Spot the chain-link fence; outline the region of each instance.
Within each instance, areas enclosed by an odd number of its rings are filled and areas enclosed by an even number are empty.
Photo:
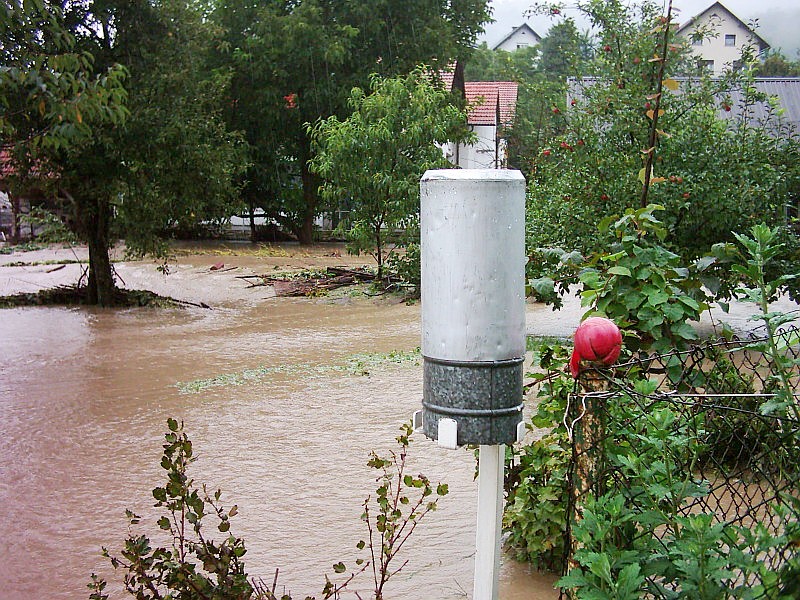
[[[620,499],[619,514],[609,521],[606,544],[623,557],[638,554],[645,595],[653,598],[702,597],[800,598],[800,572],[796,555],[800,539],[800,501],[800,421],[794,392],[799,385],[797,330],[787,330],[773,338],[707,342],[688,351],[659,355],[643,355],[609,372],[591,371],[583,375],[581,393],[571,396],[564,422],[572,442],[572,453],[565,569],[589,570],[586,529],[597,526],[598,514],[616,498]],[[718,569],[721,575],[710,575],[722,596],[703,596],[686,581],[703,573],[685,575],[690,561]],[[776,355],[785,359],[777,366]]]

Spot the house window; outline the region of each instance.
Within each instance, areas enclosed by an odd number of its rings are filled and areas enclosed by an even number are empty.
[[[705,70],[710,72],[714,72],[714,60],[699,60],[697,64],[700,70]]]
[[[736,35],[734,34],[726,34],[725,37],[725,46],[730,47],[735,47],[736,45]]]

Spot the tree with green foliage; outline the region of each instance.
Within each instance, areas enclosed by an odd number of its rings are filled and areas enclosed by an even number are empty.
[[[121,126],[129,114],[125,106],[126,92],[123,86],[126,70],[117,63],[97,69],[93,56],[76,47],[74,37],[66,26],[63,13],[59,6],[42,0],[7,2],[0,11],[0,93],[0,134],[2,138],[3,167],[2,188],[10,195],[13,205],[17,205],[20,197],[36,193],[52,197],[59,167],[53,160],[55,154],[76,150],[86,146],[98,130],[106,125],[113,127]]]
[[[426,170],[451,167],[440,146],[449,142],[463,142],[470,139],[464,110],[455,106],[453,96],[424,68],[417,68],[407,76],[384,79],[376,75],[372,78],[369,94],[356,87],[350,97],[351,114],[345,121],[333,116],[318,122],[310,130],[317,154],[310,167],[324,179],[323,196],[331,203],[347,203],[351,208],[347,223],[350,248],[354,253],[371,252],[377,261],[379,279],[383,276],[387,236],[397,229],[413,227],[419,211],[419,180]]]
[[[591,59],[592,48],[585,35],[580,34],[573,19],[567,17],[561,21],[552,25],[546,36],[540,41],[539,48],[541,53],[540,70],[549,77],[565,78],[581,70],[582,66]]]
[[[226,117],[231,128],[243,132],[249,151],[249,167],[242,177],[242,197],[251,214],[259,207],[284,229],[305,243],[311,243],[314,219],[318,212],[317,188],[321,182],[306,168],[312,152],[303,125],[338,111],[351,83],[343,78],[358,30],[335,13],[344,8],[315,0],[299,3],[278,2],[254,3],[234,0],[217,5],[212,17],[224,30],[224,45],[217,59],[223,68],[232,70],[233,77]]]
[[[538,46],[528,46],[510,52],[503,50],[492,50],[485,42],[476,47],[466,63],[464,69],[466,81],[496,81],[511,80],[519,83],[536,80],[540,74],[539,64],[540,60],[540,51]]]
[[[732,73],[722,80],[699,77],[679,81],[676,76],[690,69],[689,48],[674,37],[676,26],[661,14],[661,5],[648,0],[629,4],[621,2],[578,2],[578,6],[597,29],[597,56],[571,85],[569,97],[556,106],[564,132],[536,156],[529,207],[529,246],[558,246],[585,251],[597,250],[595,225],[598,219],[655,203],[665,207],[663,220],[670,233],[667,241],[687,257],[703,254],[716,242],[732,239],[731,231],[742,230],[755,218],[774,223],[784,218],[786,194],[799,175],[792,158],[797,155],[798,139],[792,134],[773,136],[778,111],[771,111],[769,122],[753,124],[749,118],[754,102],[770,102],[755,92],[750,71]],[[731,112],[731,90],[740,89],[743,106]],[[729,112],[742,116],[721,118]]]
[[[258,4],[242,0],[231,0],[219,4],[211,16],[225,31],[219,63],[234,70],[228,117],[231,127],[244,132],[250,149],[250,166],[244,180],[243,193],[246,204],[253,209],[259,207],[304,243],[312,243],[314,220],[323,208],[318,195],[320,180],[307,166],[314,154],[305,124],[335,116],[342,120],[347,117],[349,92],[353,87],[368,88],[371,73],[387,77],[409,73],[418,63],[445,66],[451,61],[469,53],[476,37],[489,18],[486,0],[416,0],[399,3],[387,0],[364,3],[339,3],[326,0],[285,1],[279,0]]]
[[[501,133],[508,144],[507,149],[509,166],[521,170],[528,178],[531,173],[533,161],[552,138],[563,132],[563,118],[559,110],[553,110],[562,103],[567,92],[566,77],[582,70],[582,66],[591,58],[591,44],[586,34],[579,33],[572,19],[567,18],[562,22],[554,24],[538,45],[519,49],[512,52],[490,49],[485,43],[475,49],[465,67],[465,77],[467,81],[514,81],[519,85],[514,124]]]
[[[800,61],[792,61],[780,52],[771,51],[764,57],[763,61],[755,65],[754,70],[755,75],[759,77],[795,77],[800,76]]]
[[[579,282],[583,305],[636,332],[627,338],[633,347],[683,348],[696,336],[687,321],[697,321],[710,300],[729,298],[732,291],[724,254],[705,256],[712,248],[733,239],[733,231],[746,227],[754,215],[781,220],[790,183],[797,180],[797,140],[766,123],[752,125],[752,103],[768,101],[750,84],[752,75],[732,74],[718,82],[709,79],[679,81],[669,76],[670,55],[681,51],[672,38],[674,27],[669,25],[668,17],[652,16],[651,28],[639,35],[656,49],[639,79],[633,76],[644,62],[610,57],[611,69],[619,69],[616,78],[586,80],[565,111],[565,134],[541,153],[532,200],[528,205],[529,245],[536,259],[529,262],[530,286],[543,300],[559,305],[558,295]],[[732,90],[738,85],[743,104],[736,118],[721,120],[713,103],[719,103],[721,113],[730,101],[720,90]],[[594,13],[617,23],[613,40],[621,35],[625,10]],[[786,258],[796,261],[796,242],[786,249]],[[612,44],[604,44],[604,53],[615,54]],[[600,217],[599,234],[594,221]]]
[[[113,1],[69,4],[64,19],[76,41],[76,47],[95,57],[95,69],[102,72],[119,63],[128,71],[126,108],[130,114],[124,126],[96,127],[89,142],[78,148],[65,148],[53,158],[59,166],[59,193],[66,200],[77,235],[88,243],[90,260],[87,295],[87,302],[107,305],[115,303],[115,281],[108,250],[117,237],[125,237],[128,250],[134,253],[154,252],[162,256],[165,250],[162,234],[203,221],[229,217],[237,199],[234,177],[244,162],[236,136],[228,132],[219,110],[229,81],[226,72],[212,72],[205,67],[216,33],[199,5],[184,0],[136,1]]]

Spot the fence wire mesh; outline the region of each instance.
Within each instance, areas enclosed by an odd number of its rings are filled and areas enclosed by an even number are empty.
[[[708,528],[723,525],[728,538],[713,551],[726,555],[724,586],[732,592],[718,597],[800,598],[800,575],[787,576],[786,570],[797,561],[800,485],[800,424],[793,394],[791,405],[779,404],[780,390],[798,390],[800,374],[796,364],[799,352],[798,331],[790,328],[775,338],[738,339],[709,342],[683,352],[641,356],[617,367],[613,373],[591,372],[584,381],[584,389],[571,401],[564,423],[574,422],[570,476],[570,521],[567,528],[565,571],[577,564],[572,558],[579,544],[573,533],[588,497],[597,498],[615,494],[624,496],[626,507],[636,514],[672,511],[676,520],[652,527],[640,526],[615,530],[619,545],[635,547],[643,535],[650,539],[641,547],[654,548],[653,552],[668,557],[681,533],[677,524],[681,517],[708,515]],[[647,573],[646,596],[656,598],[690,598],[680,581],[656,568]],[[776,369],[764,349],[772,341],[793,362],[790,368]],[[740,568],[731,556],[737,552],[747,553],[760,568]],[[682,482],[678,493],[667,485],[656,487],[658,472]],[[630,458],[638,453],[649,463],[634,467]],[[650,386],[634,386],[633,381],[650,380]]]

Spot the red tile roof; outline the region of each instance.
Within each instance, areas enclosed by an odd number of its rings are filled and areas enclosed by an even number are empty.
[[[447,90],[454,91],[453,87],[454,79],[454,74],[455,62],[446,70],[442,70],[438,72],[438,76],[441,78],[442,82]]]
[[[9,181],[20,173],[20,166],[15,161],[8,147],[0,147],[0,190],[8,191],[9,185]],[[42,166],[47,164],[37,160],[28,169],[25,173],[27,179],[31,180],[42,179],[54,179],[56,176],[55,171],[51,170],[44,171]]]
[[[0,152],[0,179],[13,175],[15,171],[11,163],[11,159],[10,155],[8,151],[3,148]]]
[[[502,81],[498,82],[464,82],[464,94],[469,107],[468,118],[468,125],[494,125],[509,126],[513,124],[517,100],[518,86],[517,82]],[[448,68],[438,73],[445,87],[451,91],[456,92],[459,85],[455,80],[455,71],[458,67],[455,63]]]
[[[468,123],[472,125],[498,125],[509,126],[513,123],[515,112],[518,88],[517,82],[465,82],[466,98],[469,106]]]

